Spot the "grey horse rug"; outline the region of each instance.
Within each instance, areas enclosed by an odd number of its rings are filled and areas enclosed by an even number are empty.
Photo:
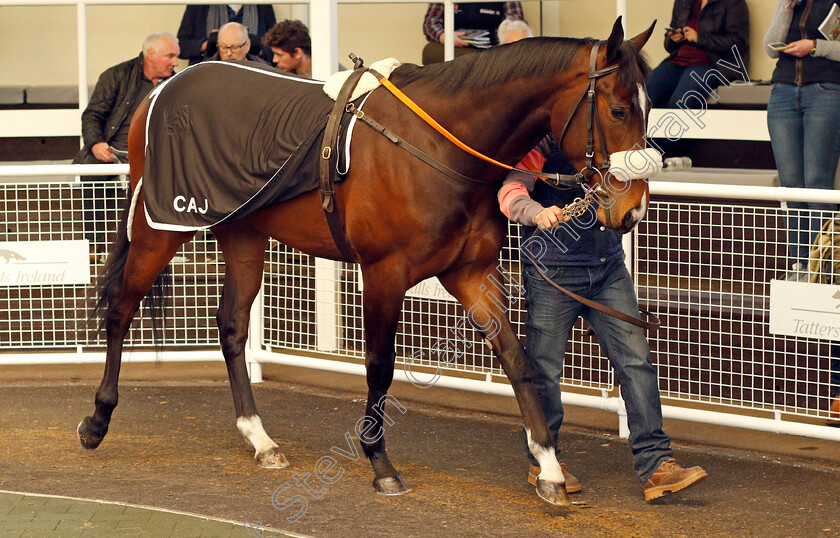
[[[146,219],[153,228],[178,231],[195,230],[247,215],[262,207],[287,200],[319,187],[318,161],[325,123],[334,103],[323,91],[323,82],[292,76],[271,68],[247,62],[206,62],[192,66],[153,89],[146,130],[145,168],[134,199],[142,186]],[[339,168],[349,166],[349,134],[354,122],[350,120],[344,128],[344,148]]]

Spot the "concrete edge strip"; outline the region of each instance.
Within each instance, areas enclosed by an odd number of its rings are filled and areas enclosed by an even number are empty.
[[[223,523],[233,524],[238,526],[245,527],[245,523],[238,521],[199,514],[195,513],[138,504],[124,502],[74,497],[61,495],[45,494],[0,489],[0,494],[11,494],[36,497],[49,498],[54,498],[85,502],[89,502],[130,507],[172,514],[203,519]],[[299,534],[271,527],[261,526],[250,526],[249,528],[279,533],[295,538],[313,538],[308,535]]]

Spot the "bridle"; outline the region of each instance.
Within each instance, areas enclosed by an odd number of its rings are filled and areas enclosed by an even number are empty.
[[[565,187],[585,184],[596,172],[600,173],[610,168],[609,155],[606,146],[606,140],[599,120],[596,99],[597,95],[596,86],[598,79],[618,70],[619,66],[615,65],[603,68],[599,70],[596,69],[597,53],[603,41],[597,41],[590,51],[589,74],[589,82],[588,87],[578,100],[571,114],[562,129],[560,138],[557,142],[558,147],[562,147],[562,142],[571,123],[580,108],[582,101],[586,98],[588,111],[587,120],[586,165],[581,171],[574,175],[555,174],[546,176],[542,176],[548,184],[557,187]],[[594,137],[596,127],[598,132],[601,149],[604,160],[595,166]]]

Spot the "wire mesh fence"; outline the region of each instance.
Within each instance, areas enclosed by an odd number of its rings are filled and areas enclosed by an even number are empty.
[[[0,351],[49,350],[104,347],[104,334],[98,330],[98,319],[94,319],[92,284],[107,255],[125,205],[127,193],[123,181],[98,179],[76,183],[0,183],[0,243],[88,240],[89,247],[90,283],[77,285],[0,286]],[[172,295],[161,343],[170,346],[217,346],[215,313],[222,280],[223,267],[211,234],[200,232],[193,241],[185,245],[172,264]],[[150,346],[154,344],[151,321],[141,311],[133,325],[126,344],[133,346]],[[0,259],[0,264],[10,267],[9,260]]]
[[[830,215],[791,211],[774,202],[718,203],[712,200],[655,199],[633,237],[632,264],[641,306],[662,318],[662,329],[649,335],[653,362],[658,371],[663,398],[677,405],[709,404],[731,410],[773,411],[804,417],[824,417],[828,406],[831,342],[812,338],[781,336],[768,332],[769,280],[786,276],[790,268],[784,219],[799,215],[824,222]],[[96,181],[76,183],[0,183],[0,242],[89,240],[91,283],[80,285],[0,286],[0,365],[4,353],[64,349],[101,349],[104,339],[90,324],[94,299],[89,297],[93,276],[101,267],[120,220],[127,194],[119,181]],[[363,283],[358,266],[320,261],[273,241],[267,247],[262,308],[263,348],[325,354],[343,361],[364,362]],[[461,306],[430,283],[406,296],[396,339],[398,362],[444,369],[451,375],[504,376],[488,347],[469,326]],[[215,315],[223,279],[224,260],[209,232],[199,232],[194,240],[186,244],[171,265],[173,285],[163,343],[169,349],[217,347]],[[565,380],[566,388],[614,389],[614,376],[596,341],[579,320],[566,351]],[[525,302],[519,290],[519,229],[511,224],[508,242],[501,253],[500,266],[509,277],[503,284],[511,305],[508,313],[517,333],[524,339]],[[153,345],[151,323],[142,314],[135,322],[126,345],[140,347]],[[825,262],[833,266],[833,248]]]
[[[791,264],[785,221],[789,218],[809,217],[821,222],[832,215],[783,208],[777,203],[748,202],[743,204],[672,200],[654,202],[635,236],[634,270],[641,307],[658,313],[663,322],[661,330],[649,335],[653,361],[657,366],[663,398],[671,400],[705,402],[731,407],[778,411],[803,416],[825,416],[828,407],[831,346],[829,341],[771,334],[769,330],[770,280],[790,278]]]

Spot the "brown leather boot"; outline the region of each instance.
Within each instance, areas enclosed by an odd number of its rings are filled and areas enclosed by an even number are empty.
[[[840,427],[840,395],[834,397],[831,401],[829,408],[829,418],[826,422],[827,425],[833,426]]]
[[[564,462],[560,461],[559,462],[565,481],[565,491],[570,494],[579,492],[582,490],[582,486],[579,480],[567,470]],[[528,482],[531,485],[536,487],[537,478],[541,471],[541,467],[532,465],[529,469]]]
[[[677,492],[701,481],[707,477],[707,472],[698,466],[687,469],[683,468],[676,463],[674,458],[670,458],[661,462],[659,466],[653,474],[643,485],[646,501],[650,501],[661,497],[667,494]]]

